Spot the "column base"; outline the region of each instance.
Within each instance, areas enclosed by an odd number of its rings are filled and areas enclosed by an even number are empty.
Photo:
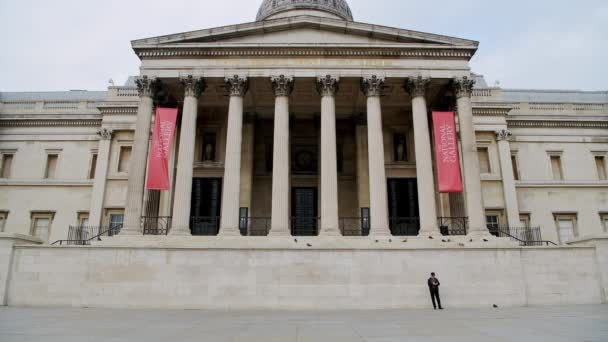
[[[220,228],[220,230],[218,236],[221,237],[240,237],[242,236],[239,230],[240,229],[226,228]]]
[[[115,236],[138,236],[143,235],[143,231],[138,228],[124,228],[120,230],[120,232]]]
[[[191,232],[189,228],[178,228],[172,227],[168,234],[168,236],[192,236]]]

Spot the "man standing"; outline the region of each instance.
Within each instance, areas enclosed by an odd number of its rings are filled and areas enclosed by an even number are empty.
[[[438,303],[439,310],[443,310],[439,294],[439,289],[440,283],[438,279],[436,277],[435,272],[431,273],[431,278],[428,279],[428,284],[432,300],[433,305],[435,310],[437,310],[437,305]]]

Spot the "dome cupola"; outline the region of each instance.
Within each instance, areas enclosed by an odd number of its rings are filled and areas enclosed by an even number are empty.
[[[260,7],[257,16],[256,21],[260,21],[287,17],[299,15],[310,15],[353,21],[352,13],[349,6],[345,0],[264,0]]]

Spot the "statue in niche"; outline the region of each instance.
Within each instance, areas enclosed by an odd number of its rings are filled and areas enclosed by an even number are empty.
[[[395,148],[395,161],[398,162],[403,162],[407,161],[407,150],[406,146],[405,137],[403,134],[395,134],[394,140]]]
[[[212,144],[208,143],[205,145],[204,156],[204,161],[213,161],[213,148]]]

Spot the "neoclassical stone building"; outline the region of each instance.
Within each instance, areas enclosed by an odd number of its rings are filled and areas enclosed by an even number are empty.
[[[479,45],[475,41],[356,22],[346,1],[264,0],[254,22],[132,41],[133,49],[141,61],[141,74],[103,92],[91,91],[0,93],[0,231],[38,236],[47,243],[68,239],[69,226],[122,227],[121,236],[163,235],[176,236],[204,235],[321,236],[416,236],[467,235],[476,238],[521,227],[540,227],[542,239],[564,244],[569,239],[606,232],[608,224],[608,186],[606,164],[608,149],[608,92],[510,89],[488,86],[481,75],[473,74],[469,64]],[[456,111],[464,194],[438,194],[430,111]],[[146,191],[144,185],[155,106],[179,108],[179,122],[170,162],[171,191]]]

